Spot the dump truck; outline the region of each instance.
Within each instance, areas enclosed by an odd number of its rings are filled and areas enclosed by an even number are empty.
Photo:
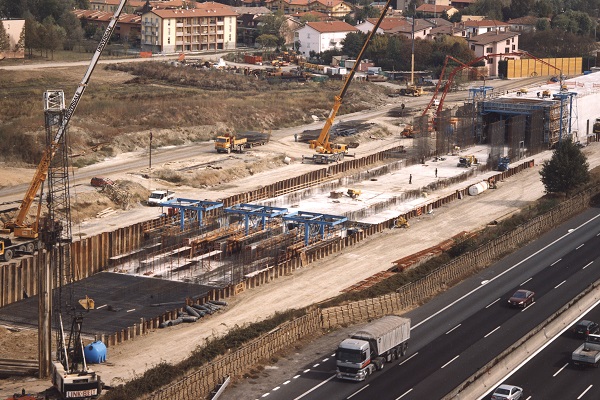
[[[240,138],[227,134],[222,136],[218,136],[215,140],[215,148],[218,153],[224,153],[239,152],[239,153],[243,152],[247,145],[247,138]]]
[[[362,381],[375,371],[383,369],[384,364],[405,355],[410,337],[410,319],[393,315],[389,315],[374,321],[340,343],[336,352],[337,378],[355,381]]]
[[[585,342],[576,349],[572,354],[572,360],[575,365],[593,366],[597,368],[600,366],[600,335],[596,334],[591,334],[586,337]]]
[[[167,190],[159,189],[151,192],[151,193],[146,203],[150,206],[157,206],[164,202],[171,200],[175,198],[175,192]]]

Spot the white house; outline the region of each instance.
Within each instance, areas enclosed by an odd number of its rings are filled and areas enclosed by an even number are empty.
[[[506,54],[519,51],[518,43],[519,33],[507,31],[508,32],[499,32],[489,32],[477,35],[467,39],[468,45],[474,52],[476,57],[480,57],[485,55],[498,54]],[[487,59],[486,64],[489,76],[498,76],[498,61],[505,58],[504,56],[495,56]],[[518,56],[508,55],[505,57],[515,58],[519,58]]]
[[[318,54],[327,50],[342,49],[342,43],[348,33],[358,31],[354,26],[342,21],[327,21],[325,22],[308,22],[301,28],[296,31],[296,40],[300,42],[300,46],[299,50],[304,56],[308,56],[311,50]]]
[[[469,36],[474,36],[489,32],[504,32],[509,31],[510,25],[501,21],[493,20],[487,20],[472,20],[464,21],[464,26],[467,30]]]

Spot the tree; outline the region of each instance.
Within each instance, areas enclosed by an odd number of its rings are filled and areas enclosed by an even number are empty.
[[[64,50],[73,50],[76,45],[81,43],[83,39],[83,31],[81,23],[77,17],[73,13],[69,12],[60,17],[58,23],[65,31],[65,39],[63,44]]]
[[[346,36],[342,43],[342,52],[352,58],[355,58],[359,53],[366,39],[366,34],[359,32],[349,32]]]
[[[5,29],[3,24],[1,20],[0,22],[0,52],[9,51],[10,47],[9,36]]]
[[[63,46],[64,41],[66,36],[65,30],[61,27],[56,24],[54,18],[49,16],[44,19],[42,24],[43,30],[43,35],[41,38],[43,47],[46,51],[46,58],[48,55],[49,50],[51,54],[51,59],[53,59],[54,51]]]
[[[581,152],[580,148],[569,139],[563,141],[558,144],[550,160],[544,161],[540,173],[542,182],[547,193],[563,193],[568,196],[578,187],[590,182],[589,164],[585,155]]]

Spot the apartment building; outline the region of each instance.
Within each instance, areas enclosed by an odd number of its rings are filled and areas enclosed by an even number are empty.
[[[196,3],[196,8],[186,10],[178,9],[155,9],[142,14],[141,39],[142,50],[157,53],[180,53],[213,50],[219,50],[236,49],[236,37],[237,13],[230,7],[216,2]]]

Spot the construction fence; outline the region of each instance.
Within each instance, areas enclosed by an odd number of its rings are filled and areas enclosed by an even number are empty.
[[[588,207],[592,197],[600,193],[600,188],[592,188],[562,203],[546,214],[537,217],[514,230],[448,263],[419,280],[401,287],[394,293],[330,308],[314,310],[304,316],[283,324],[278,328],[235,351],[212,362],[187,375],[182,379],[153,394],[147,398],[154,400],[172,399],[179,400],[188,400],[206,398],[216,386],[229,376],[239,376],[253,368],[257,363],[266,360],[305,336],[312,335],[320,329],[327,330],[346,324],[356,324],[389,314],[398,314],[430,298],[441,291],[455,284],[535,238],[539,237],[540,233],[550,230]]]

